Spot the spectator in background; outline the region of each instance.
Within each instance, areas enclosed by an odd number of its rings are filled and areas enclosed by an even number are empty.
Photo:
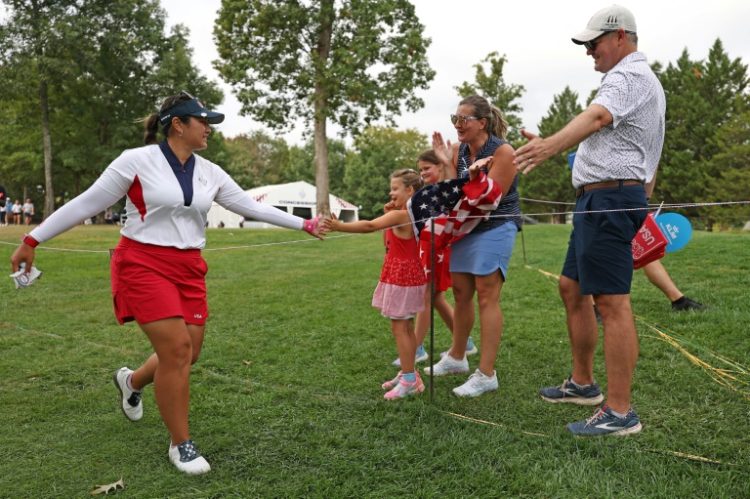
[[[22,217],[21,216],[23,207],[20,200],[16,199],[13,204],[12,210],[13,216],[13,223],[16,225],[21,225],[22,221]]]
[[[25,203],[23,205],[22,210],[24,217],[24,221],[25,225],[30,225],[32,221],[33,217],[35,213],[34,205],[31,199],[27,198]]]
[[[5,216],[4,225],[7,226],[13,221],[13,203],[11,199],[7,197],[5,208]]]
[[[7,201],[4,190],[3,191],[1,185],[0,188],[0,226],[5,226],[6,214],[5,209]]]

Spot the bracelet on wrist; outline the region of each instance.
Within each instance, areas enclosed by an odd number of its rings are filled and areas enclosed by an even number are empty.
[[[22,238],[22,242],[33,248],[37,247],[39,243],[37,240],[36,240],[31,236],[27,234]]]

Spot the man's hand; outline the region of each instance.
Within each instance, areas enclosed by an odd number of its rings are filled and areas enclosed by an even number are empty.
[[[522,129],[521,133],[529,142],[515,151],[514,155],[515,157],[514,162],[517,170],[523,174],[527,174],[538,165],[550,157],[553,153],[548,146],[545,139]]]

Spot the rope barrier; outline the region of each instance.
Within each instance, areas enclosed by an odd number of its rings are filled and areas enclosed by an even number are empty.
[[[528,213],[504,215],[489,215],[467,216],[466,219],[475,218],[489,219],[498,218],[516,218],[520,216],[534,217],[564,215],[578,215],[652,210],[659,206],[675,209],[682,208],[745,205],[750,204],[750,199],[741,201],[710,202],[698,203],[678,203],[658,205],[651,204],[647,207],[600,210],[569,211],[553,212]],[[315,241],[316,239],[307,238],[298,240],[287,241],[217,248],[205,248],[201,251],[225,251],[239,249],[247,249],[268,246],[274,246]],[[92,250],[39,246],[38,249],[52,251],[90,253],[109,253],[109,249],[101,250]],[[334,239],[344,237],[350,237],[356,234],[346,234],[335,236],[326,236],[327,239]],[[2,245],[18,246],[20,243],[0,241]],[[432,218],[426,218],[414,221],[420,223],[427,223]],[[412,223],[404,223],[393,227],[408,226]],[[569,204],[560,202],[553,202],[557,204]]]

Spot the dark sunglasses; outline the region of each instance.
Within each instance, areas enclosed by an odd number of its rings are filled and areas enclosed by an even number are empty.
[[[596,47],[602,40],[605,36],[611,33],[618,31],[619,30],[609,30],[602,33],[601,35],[594,39],[583,43],[583,46],[589,51],[595,51]]]

